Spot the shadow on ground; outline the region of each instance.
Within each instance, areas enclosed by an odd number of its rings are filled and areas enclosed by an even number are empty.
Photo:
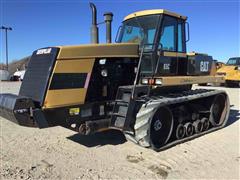
[[[115,145],[122,144],[126,142],[125,136],[122,133],[122,132],[115,130],[109,130],[107,131],[101,132],[91,135],[84,135],[76,134],[72,136],[68,137],[67,138],[73,141],[81,144],[88,147],[102,146],[107,145]]]
[[[231,109],[230,112],[228,121],[226,125],[226,127],[234,123],[239,120],[240,120],[240,114],[239,110],[233,109]]]

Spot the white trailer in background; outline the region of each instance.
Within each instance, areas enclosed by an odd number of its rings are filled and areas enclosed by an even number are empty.
[[[0,70],[0,81],[5,81],[9,80],[10,76],[9,72],[6,70]]]
[[[17,70],[13,75],[11,78],[12,81],[20,81],[21,80],[22,81],[24,77],[25,73],[26,70],[19,70],[21,71]]]

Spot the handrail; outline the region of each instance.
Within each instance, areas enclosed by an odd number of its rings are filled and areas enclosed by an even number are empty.
[[[136,74],[134,82],[133,90],[132,91],[131,98],[134,99],[134,96],[137,83],[140,72],[140,70],[142,63],[142,59],[145,48],[146,45],[155,45],[155,43],[151,43],[153,44],[144,44],[143,45],[140,56],[139,60],[140,58],[138,65]],[[153,64],[151,65],[153,66]],[[151,68],[153,69],[153,67]]]
[[[143,53],[144,49],[144,44],[143,47],[141,51],[140,58],[138,65],[136,74],[134,82],[133,90],[132,91],[131,98],[134,99],[135,90],[138,79],[138,78],[140,71],[142,60]]]

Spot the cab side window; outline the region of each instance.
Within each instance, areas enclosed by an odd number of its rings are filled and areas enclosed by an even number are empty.
[[[184,21],[168,16],[165,16],[163,22],[163,26],[160,39],[159,49],[162,48],[162,50],[166,51],[175,52],[186,52],[185,39],[185,25]]]
[[[163,22],[163,26],[160,39],[160,46],[162,46],[162,50],[169,51],[177,51],[177,43],[176,45],[177,38],[176,34],[177,30],[177,20],[174,18],[167,16],[165,16]]]
[[[183,21],[179,21],[181,22],[178,22],[178,49],[177,47],[179,53],[180,52],[186,52],[186,49],[185,40],[186,42],[185,37],[185,23]]]

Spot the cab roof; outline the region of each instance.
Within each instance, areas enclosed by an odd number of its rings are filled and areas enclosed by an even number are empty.
[[[135,12],[131,14],[130,14],[124,18],[124,21],[135,17],[150,15],[160,14],[164,14],[175,17],[185,20],[188,18],[185,16],[183,16],[179,14],[165,10],[166,9],[155,9],[153,10],[146,10]]]

